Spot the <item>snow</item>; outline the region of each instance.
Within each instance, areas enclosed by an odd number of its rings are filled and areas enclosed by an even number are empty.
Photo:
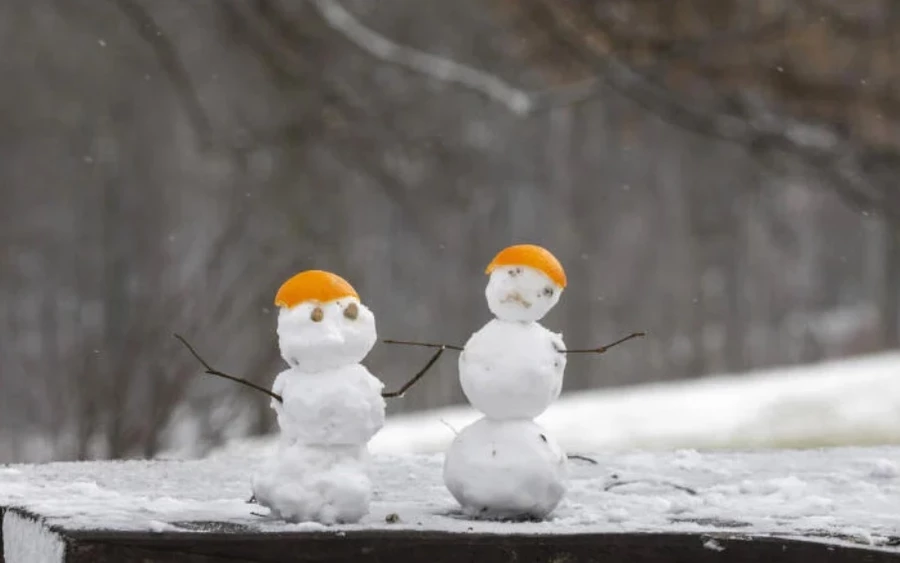
[[[719,552],[726,550],[716,539],[710,538],[704,542],[703,546],[707,549]]]
[[[0,559],[8,563],[60,563],[64,562],[65,544],[58,534],[48,530],[38,521],[9,511],[4,514],[2,523],[3,539],[2,552],[4,556]]]
[[[566,357],[560,350],[565,349],[561,337],[535,322],[523,323],[492,319],[469,339],[459,357],[459,380],[465,396],[477,410],[493,418],[533,418],[541,414],[558,398],[562,388]]]
[[[876,461],[869,474],[871,477],[876,478],[893,479],[900,475],[897,465],[892,461],[884,459]]]
[[[566,491],[566,455],[544,429],[529,420],[496,420],[485,417],[465,428],[456,438],[446,454],[444,469],[444,483],[467,515],[494,518],[545,518],[558,505]]]
[[[764,370],[749,373],[611,389],[565,393],[536,420],[570,452],[648,450],[669,450],[678,448],[729,449],[900,444],[900,355],[895,352],[816,364]],[[369,442],[372,453],[433,453],[446,451],[458,430],[482,416],[475,409],[465,406],[388,417],[385,427]],[[259,451],[271,446],[265,438],[238,442],[225,446],[225,451]],[[602,370],[602,358],[595,359]]]
[[[824,540],[867,544],[898,550],[887,542],[900,534],[900,480],[877,470],[900,462],[900,447],[702,453],[697,451],[609,453],[595,455],[597,465],[571,460],[568,493],[546,522],[498,522],[467,519],[441,481],[443,455],[373,456],[373,500],[370,512],[357,523],[331,526],[328,530],[397,529],[460,532],[547,534],[646,532],[738,533],[789,537],[808,536]],[[45,519],[46,524],[70,530],[213,530],[215,522],[250,531],[326,530],[319,524],[292,524],[269,518],[264,507],[248,503],[250,478],[262,462],[252,457],[223,455],[213,459],[185,461],[143,461],[60,463],[11,467],[0,480],[0,505],[19,507]]]

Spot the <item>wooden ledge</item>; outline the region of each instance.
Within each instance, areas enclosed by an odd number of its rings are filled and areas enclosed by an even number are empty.
[[[474,561],[481,563],[533,562],[564,563],[597,562],[610,563],[858,563],[900,562],[900,552],[843,543],[832,543],[841,538],[812,538],[808,540],[726,533],[691,534],[687,533],[511,534],[471,533],[397,530],[281,532],[213,531],[153,532],[75,531],[45,527],[40,518],[18,509],[0,509],[44,528],[46,534],[56,536],[64,545],[59,563],[238,563],[340,562],[447,563]],[[202,527],[208,530],[229,529],[226,523],[206,522]],[[23,563],[21,554],[5,559],[0,553],[0,563]]]
[[[690,534],[636,534],[506,535],[395,531],[383,532],[362,531],[343,533],[274,533],[270,534],[216,533],[81,533],[68,535],[65,563],[141,562],[229,562],[334,562],[457,563],[463,561],[476,561],[480,563],[535,562],[571,563],[584,562],[623,563],[703,563],[707,562],[814,563],[898,562],[900,554],[852,546],[836,546],[814,541],[786,540],[769,537],[696,535]]]

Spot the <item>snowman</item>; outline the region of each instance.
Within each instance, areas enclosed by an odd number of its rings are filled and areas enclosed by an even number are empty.
[[[310,269],[288,279],[277,292],[275,303],[279,308],[277,330],[280,352],[289,367],[278,375],[272,386],[273,393],[281,399],[272,401],[281,433],[275,454],[254,477],[252,487],[256,501],[269,509],[274,516],[292,522],[310,521],[328,524],[357,522],[368,513],[372,495],[367,443],[384,425],[385,403],[382,393],[383,384],[360,363],[372,348],[377,338],[374,315],[360,300],[358,294],[346,280],[332,273]]]
[[[566,492],[567,456],[552,437],[533,420],[550,406],[560,395],[566,363],[566,350],[561,336],[546,329],[539,322],[557,303],[566,285],[565,272],[556,258],[544,248],[533,245],[515,245],[502,250],[487,267],[489,278],[485,292],[488,306],[495,317],[469,338],[459,358],[459,376],[462,389],[469,402],[485,416],[461,430],[446,452],[443,474],[445,485],[466,514],[475,517],[498,519],[544,519],[555,509]]]
[[[373,313],[361,303],[358,294],[346,280],[330,272],[310,270],[298,274],[286,281],[276,293],[275,303],[279,308],[277,326],[280,354],[290,367],[277,376],[270,390],[251,381],[213,368],[182,335],[173,334],[204,367],[204,373],[226,379],[270,395],[281,432],[276,453],[254,477],[252,501],[268,507],[274,516],[293,522],[310,521],[327,524],[357,522],[368,513],[372,492],[369,470],[368,441],[383,427],[385,416],[385,398],[400,398],[427,373],[448,347],[441,345],[420,370],[396,391],[382,392],[383,384],[360,363],[372,348],[377,338]]]

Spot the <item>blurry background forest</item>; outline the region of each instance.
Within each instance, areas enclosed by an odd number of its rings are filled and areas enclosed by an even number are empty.
[[[192,438],[211,447],[233,435],[269,432],[274,424],[266,397],[205,375],[171,334],[184,333],[214,366],[267,385],[283,366],[276,349],[274,292],[285,278],[304,268],[331,269],[349,279],[376,314],[380,336],[461,343],[490,317],[483,296],[485,266],[498,249],[516,242],[536,242],[554,251],[566,268],[571,285],[544,324],[563,333],[569,346],[599,345],[638,329],[650,335],[600,357],[570,359],[565,391],[687,378],[871,352],[900,346],[900,198],[894,185],[900,171],[900,4],[889,0],[675,0],[660,3],[643,0],[341,0],[13,0],[0,3],[0,415],[0,461],[153,456],[189,423]],[[454,354],[417,387],[388,406],[393,413],[461,403]],[[428,351],[378,345],[366,363],[393,389],[424,363]]]

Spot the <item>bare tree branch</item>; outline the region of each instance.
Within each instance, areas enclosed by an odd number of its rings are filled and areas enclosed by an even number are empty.
[[[635,65],[619,54],[631,45],[649,41],[649,37],[636,37],[624,29],[616,29],[595,14],[592,2],[559,5],[541,0],[525,0],[534,25],[550,36],[556,45],[597,74],[602,84],[673,125],[710,137],[729,142],[743,148],[764,165],[771,168],[772,162],[764,159],[779,155],[791,157],[811,171],[849,202],[862,209],[878,209],[895,222],[900,223],[900,207],[893,186],[872,173],[870,162],[890,160],[874,158],[864,144],[840,130],[837,123],[782,111],[774,101],[765,101],[742,90],[715,88],[717,69],[704,67],[705,53],[715,53],[724,46],[757,45],[782,39],[789,23],[788,14],[782,14],[751,29],[711,33],[705,38],[674,43],[670,40],[657,52],[652,65]],[[674,69],[671,64],[674,59],[688,60],[688,67],[697,79],[705,79],[714,85],[705,92],[710,99],[699,100],[664,84],[666,74]],[[845,20],[819,2],[805,0],[803,21],[792,23],[795,34],[825,20],[839,19],[841,26]],[[884,97],[866,91],[841,87],[836,92],[861,93],[886,108]],[[599,50],[595,42],[586,38],[593,33],[602,35],[610,44]],[[808,85],[820,93],[836,88]],[[780,81],[791,80],[796,90],[797,77]]]
[[[200,148],[208,148],[214,141],[211,124],[194,87],[189,73],[181,61],[176,48],[160,30],[153,18],[143,7],[133,0],[112,0],[142,39],[151,47],[163,72],[169,79],[176,94],[181,100],[188,118],[194,129]]]
[[[400,45],[368,28],[360,22],[342,6],[338,0],[310,0],[322,17],[329,25],[363,50],[383,61],[395,64],[444,82],[455,83],[482,94],[506,106],[509,110],[518,115],[525,115],[533,108],[530,96],[525,92],[508,84],[496,76],[446,58],[440,57],[409,47]]]

